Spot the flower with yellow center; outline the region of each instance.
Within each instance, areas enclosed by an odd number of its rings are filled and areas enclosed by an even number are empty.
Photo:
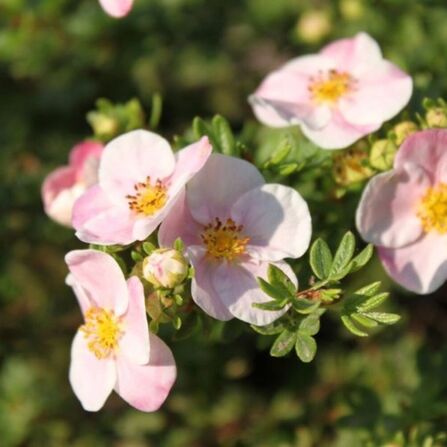
[[[428,233],[429,232],[435,231],[441,234],[447,233],[447,183],[441,183],[433,187],[428,188],[425,194],[421,200],[418,207],[417,214],[421,221],[424,231]]]
[[[316,77],[311,78],[308,89],[314,102],[318,104],[325,104],[334,105],[341,97],[345,95],[353,89],[355,84],[355,79],[348,73],[335,70],[329,70],[326,74],[321,73]]]
[[[146,216],[150,216],[154,214],[166,204],[168,198],[166,186],[159,180],[156,181],[154,185],[151,184],[150,177],[147,177],[145,182],[138,183],[134,185],[135,195],[127,195],[126,197],[128,200],[129,208],[137,214],[141,214]]]
[[[226,220],[225,224],[217,217],[215,221],[205,226],[204,230],[201,235],[202,240],[207,249],[207,254],[212,257],[219,260],[224,259],[231,262],[246,253],[246,246],[250,240],[250,237],[245,237],[240,233],[244,230],[242,225],[238,225],[230,218]]]
[[[90,351],[99,359],[107,358],[117,349],[119,340],[123,334],[122,325],[119,318],[116,317],[113,311],[101,308],[93,307],[85,313],[85,324],[80,327],[80,330],[88,341],[87,345]]]

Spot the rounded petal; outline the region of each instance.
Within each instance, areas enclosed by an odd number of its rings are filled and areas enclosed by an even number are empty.
[[[394,65],[387,61],[382,61],[369,70],[365,75],[357,79],[355,90],[344,98],[340,98],[339,109],[346,120],[350,123],[358,125],[367,125],[371,123],[381,123],[392,118],[404,108],[410,99],[412,92],[413,86],[411,77],[402,71]]]
[[[324,47],[319,54],[332,59],[335,63],[338,70],[346,71],[355,77],[363,75],[377,63],[383,60],[380,48],[375,40],[370,37],[367,33],[362,32],[351,38],[347,38],[338,40]]]
[[[83,192],[84,188],[76,188],[76,171],[71,167],[65,166],[56,169],[46,177],[42,185],[41,193],[45,211],[48,216],[60,224],[67,226],[71,226],[72,209],[75,201],[79,196]]]
[[[86,250],[75,250],[68,253],[65,257],[65,261],[75,282],[86,291],[91,301],[98,307],[112,310],[118,315],[122,315],[128,309],[129,296],[127,286],[124,275],[116,261],[109,255],[103,252],[88,249]]]
[[[114,387],[116,382],[116,372],[115,361],[112,359],[97,359],[95,355],[88,349],[87,342],[82,333],[78,331],[73,341],[71,351],[71,361],[69,373],[69,380],[75,394],[80,401],[84,409],[88,411],[97,411],[101,409]]]
[[[261,326],[269,324],[277,319],[287,311],[287,307],[279,311],[268,311],[256,308],[253,304],[271,301],[272,298],[267,295],[261,290],[257,281],[258,276],[267,279],[267,270],[269,263],[256,261],[239,264],[220,263],[212,278],[212,282],[215,289],[223,303],[228,309],[234,317],[251,324]],[[283,262],[273,263],[286,273],[295,284],[297,283],[296,277],[293,272],[287,264]]]
[[[380,247],[378,249],[379,256],[386,271],[394,280],[405,288],[419,294],[426,294],[431,293],[438,289],[447,279],[447,258],[445,250],[439,247],[447,246],[447,237],[434,233],[425,234],[414,243],[401,248],[394,249],[390,248]]]
[[[206,225],[217,217],[224,219],[228,217],[232,205],[241,195],[257,186],[264,184],[264,179],[258,170],[250,163],[240,159],[219,154],[212,154],[203,168],[190,182],[187,187],[186,198],[188,206],[193,217],[198,222]]]
[[[73,210],[73,225],[76,230],[76,236],[84,242],[105,245],[121,244],[126,245],[135,241],[133,232],[136,219],[127,207],[117,205],[110,201],[108,197],[99,185],[95,185],[87,190],[75,203]]]
[[[394,163],[395,168],[401,168],[408,162],[416,164],[422,167],[429,174],[432,183],[447,182],[447,169],[445,169],[447,161],[447,129],[431,129],[417,132],[407,137],[397,153]]]
[[[376,245],[392,248],[401,247],[415,241],[423,232],[420,220],[417,216],[417,205],[430,183],[426,173],[416,165],[408,165],[406,169],[395,170],[378,175],[371,179],[364,191],[357,210],[356,217],[357,228],[363,239]]]
[[[182,191],[176,205],[170,212],[163,221],[158,232],[158,239],[160,247],[172,247],[176,239],[180,237],[186,246],[197,245],[201,244],[200,234],[203,229],[203,226],[198,224],[193,218],[186,203],[184,190]]]
[[[124,356],[117,356],[117,382],[115,388],[116,392],[127,402],[135,408],[141,411],[150,412],[158,410],[166,399],[176,379],[176,365],[171,351],[163,341],[154,334],[150,334],[150,342],[151,350],[149,363],[144,365],[135,364]]]
[[[169,189],[169,196],[176,196],[184,186],[196,173],[202,169],[212,152],[212,147],[207,137],[203,137],[201,140],[188,146],[176,153],[175,157],[176,159],[176,166],[173,174],[169,181],[170,184]]]
[[[134,276],[128,279],[127,284],[129,295],[129,303],[127,311],[123,316],[124,328],[124,334],[120,340],[119,345],[120,351],[120,355],[124,355],[130,362],[142,365],[148,363],[150,347],[149,344],[149,331],[146,314],[145,303],[145,299],[143,285],[138,277]]]
[[[120,18],[126,16],[130,11],[133,5],[133,0],[99,0],[102,7],[109,15],[116,18]]]
[[[301,126],[303,134],[314,143],[324,149],[342,149],[349,146],[361,138],[375,131],[381,127],[381,123],[365,126],[353,125],[347,122],[338,111],[333,111],[331,121],[323,129],[314,130],[304,125]]]
[[[84,141],[74,146],[70,153],[69,160],[69,165],[74,168],[78,176],[79,177],[83,177],[86,165],[89,163],[89,159],[94,159],[98,160],[101,156],[104,146],[100,143],[93,141]]]
[[[244,194],[234,205],[231,210],[231,217],[239,225],[243,225],[243,232],[250,240],[247,248],[250,256],[267,261],[276,261],[287,257],[296,258],[302,256],[309,247],[312,229],[311,224],[311,218],[307,204],[297,191],[291,187],[275,184],[267,184],[256,188]]]
[[[205,312],[213,318],[224,321],[231,320],[233,316],[222,302],[213,285],[212,279],[219,264],[206,258],[204,247],[188,247],[187,253],[191,263],[194,267],[195,275],[192,281],[191,292],[193,299],[198,306]]]
[[[135,194],[135,185],[146,181],[149,176],[154,183],[157,179],[164,180],[174,172],[175,164],[174,155],[168,142],[163,138],[155,133],[143,130],[135,130],[120,136],[111,141],[105,148],[101,159],[99,171],[99,183],[111,201],[128,207],[127,195]]]
[[[96,305],[95,300],[91,300],[87,292],[75,279],[72,274],[68,274],[65,280],[66,285],[72,288],[80,306],[82,313],[85,314],[88,310],[90,308]]]

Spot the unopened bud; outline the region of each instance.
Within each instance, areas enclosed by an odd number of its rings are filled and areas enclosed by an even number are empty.
[[[297,24],[297,32],[300,39],[308,43],[317,43],[323,39],[331,30],[331,22],[329,16],[325,11],[317,10],[313,10],[304,13],[300,18]]]
[[[397,145],[400,146],[408,136],[418,131],[418,127],[417,124],[411,121],[403,121],[395,126],[393,130],[395,135],[395,140]]]
[[[339,153],[334,156],[333,171],[334,178],[337,183],[343,186],[347,186],[364,180],[372,176],[374,172],[369,166],[368,157],[368,153],[362,149],[354,148]]]
[[[431,128],[446,128],[447,126],[447,110],[444,108],[438,107],[428,110],[425,117],[428,125]]]
[[[119,125],[116,119],[103,113],[99,112],[90,112],[87,116],[87,120],[88,120],[94,132],[95,136],[102,138],[110,139],[117,135],[119,129]]]
[[[372,146],[369,160],[372,167],[383,172],[392,168],[395,156],[397,150],[397,146],[391,141],[386,139],[376,140]]]
[[[184,256],[178,250],[167,248],[163,248],[154,251],[143,260],[143,277],[149,282],[156,287],[173,288],[180,284],[186,279],[188,272],[188,263]]]

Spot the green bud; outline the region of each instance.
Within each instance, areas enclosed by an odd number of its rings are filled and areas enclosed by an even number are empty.
[[[397,146],[391,141],[386,139],[382,139],[376,141],[372,146],[370,154],[369,161],[372,167],[376,169],[381,171],[385,171],[391,169],[393,165],[395,155],[397,150]]]
[[[346,186],[356,183],[371,177],[375,172],[369,167],[368,154],[365,150],[358,148],[353,148],[351,149],[342,151],[334,155],[333,164],[333,175],[335,180],[339,185]]]
[[[425,116],[427,124],[430,128],[447,128],[447,109],[440,107],[436,107],[428,110]]]
[[[400,146],[408,136],[418,131],[419,130],[417,124],[411,121],[404,121],[400,123],[399,123],[393,128],[393,132],[395,136],[395,141],[398,147],[399,146]]]

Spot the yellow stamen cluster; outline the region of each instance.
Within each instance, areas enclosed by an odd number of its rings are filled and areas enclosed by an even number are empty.
[[[127,200],[128,198],[129,208],[137,214],[142,214],[146,216],[152,215],[160,209],[166,204],[168,196],[167,193],[167,189],[163,182],[158,179],[154,185],[151,184],[150,177],[147,177],[145,182],[138,183],[134,185],[135,195],[126,195]]]
[[[119,318],[116,317],[113,311],[101,308],[94,308],[89,309],[85,315],[85,324],[80,327],[80,330],[88,341],[87,345],[90,351],[99,359],[103,359],[108,357],[117,349],[119,340],[123,334],[122,326]]]
[[[218,217],[215,221],[207,225],[201,235],[202,241],[206,246],[208,255],[220,260],[225,259],[229,261],[232,261],[245,253],[246,246],[251,238],[240,235],[243,229],[243,225],[238,225],[231,219],[227,219],[224,225]]]
[[[433,187],[429,187],[420,202],[417,211],[417,215],[420,219],[425,232],[435,231],[441,234],[447,233],[447,183],[441,183]]]
[[[353,89],[355,86],[356,81],[351,75],[345,72],[339,72],[333,69],[325,73],[319,73],[318,76],[311,78],[308,88],[313,100],[318,104],[327,103],[332,104],[336,103],[338,99]]]

